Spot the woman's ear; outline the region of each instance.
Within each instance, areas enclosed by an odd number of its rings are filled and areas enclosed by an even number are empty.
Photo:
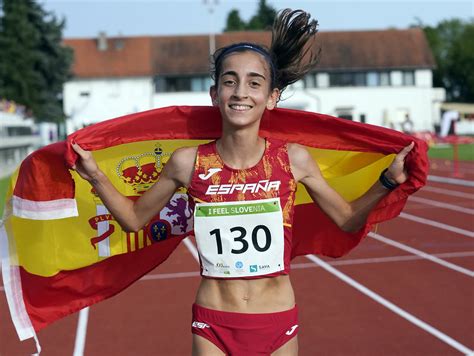
[[[269,111],[270,110],[274,109],[277,105],[280,94],[280,92],[278,88],[274,88],[271,93],[268,99],[266,107]]]
[[[214,106],[218,106],[219,103],[218,98],[217,90],[215,85],[212,85],[210,88],[209,93],[212,101],[212,105]]]

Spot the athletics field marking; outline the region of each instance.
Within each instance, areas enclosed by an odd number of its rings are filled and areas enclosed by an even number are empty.
[[[469,348],[437,329],[411,314],[381,296],[328,264],[319,258],[313,255],[306,255],[307,258],[327,271],[359,291],[403,318],[434,336],[445,343],[459,351],[465,354],[470,354],[474,352]]]

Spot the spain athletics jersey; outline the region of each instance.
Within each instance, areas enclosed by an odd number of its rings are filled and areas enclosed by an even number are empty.
[[[218,154],[215,141],[198,147],[194,173],[188,191],[191,203],[194,207],[194,228],[201,264],[201,275],[212,278],[242,278],[247,279],[278,276],[284,274],[288,274],[290,269],[292,228],[296,183],[291,171],[286,142],[266,138],[265,143],[265,151],[260,161],[253,167],[246,169],[234,169],[226,165]]]

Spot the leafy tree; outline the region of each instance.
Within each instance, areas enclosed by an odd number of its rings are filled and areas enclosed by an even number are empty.
[[[272,27],[274,19],[276,15],[277,11],[273,7],[266,4],[266,0],[260,0],[257,13],[251,18],[246,28],[249,30],[266,30]]]
[[[474,20],[467,22],[457,19],[441,21],[436,27],[425,26],[419,22],[418,26],[423,28],[437,63],[437,68],[434,69],[433,81],[434,86],[440,86],[445,88],[447,93],[447,98],[449,101],[468,102],[474,102]]]
[[[272,25],[277,12],[274,8],[266,3],[266,0],[260,0],[259,3],[257,12],[247,23],[241,19],[238,10],[234,9],[228,14],[226,27],[223,31],[232,31],[255,30],[265,30],[270,29]]]
[[[223,30],[226,32],[233,31],[241,31],[245,30],[246,25],[245,23],[240,17],[239,11],[235,9],[234,9],[228,14],[226,26],[227,27]]]
[[[72,50],[62,45],[62,31],[64,27],[64,21],[60,21],[51,13],[47,12],[33,0],[1,0],[0,25],[0,76],[0,97],[12,100],[29,108],[38,121],[54,121],[59,122],[64,119],[61,99],[63,83],[70,77],[70,68],[73,56]]]

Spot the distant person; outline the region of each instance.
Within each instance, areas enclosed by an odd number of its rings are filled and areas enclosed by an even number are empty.
[[[79,156],[75,168],[80,176],[90,182],[110,212],[125,231],[138,231],[165,206],[178,188],[186,186],[194,213],[194,230],[200,256],[202,278],[192,310],[193,355],[297,355],[299,322],[293,287],[289,279],[295,194],[297,183],[302,183],[314,201],[344,231],[357,231],[363,227],[370,212],[388,192],[406,181],[408,177],[404,162],[406,156],[414,146],[413,142],[398,153],[389,168],[383,171],[374,184],[363,196],[349,203],[327,184],[311,155],[303,146],[259,136],[260,122],[265,111],[275,108],[282,92],[288,85],[302,79],[312,68],[317,58],[312,57],[311,63],[304,65],[302,60],[306,53],[305,49],[316,33],[317,23],[305,11],[285,9],[277,17],[274,24],[271,49],[252,43],[236,43],[217,50],[213,56],[213,84],[209,91],[213,105],[219,108],[222,120],[222,136],[215,141],[195,147],[179,148],[174,152],[161,173],[159,180],[137,200],[133,201],[122,195],[99,168],[90,152],[82,149],[79,143],[72,142],[72,147]],[[210,215],[218,215],[212,223],[205,219]],[[252,211],[252,215],[243,215],[243,210]]]
[[[450,110],[443,113],[441,121],[440,136],[441,137],[445,137],[449,135],[450,134],[455,134],[454,123],[454,122],[458,121],[460,116],[458,111]]]
[[[413,134],[414,130],[414,123],[411,119],[408,113],[405,116],[404,120],[401,124],[402,132],[406,134]]]

